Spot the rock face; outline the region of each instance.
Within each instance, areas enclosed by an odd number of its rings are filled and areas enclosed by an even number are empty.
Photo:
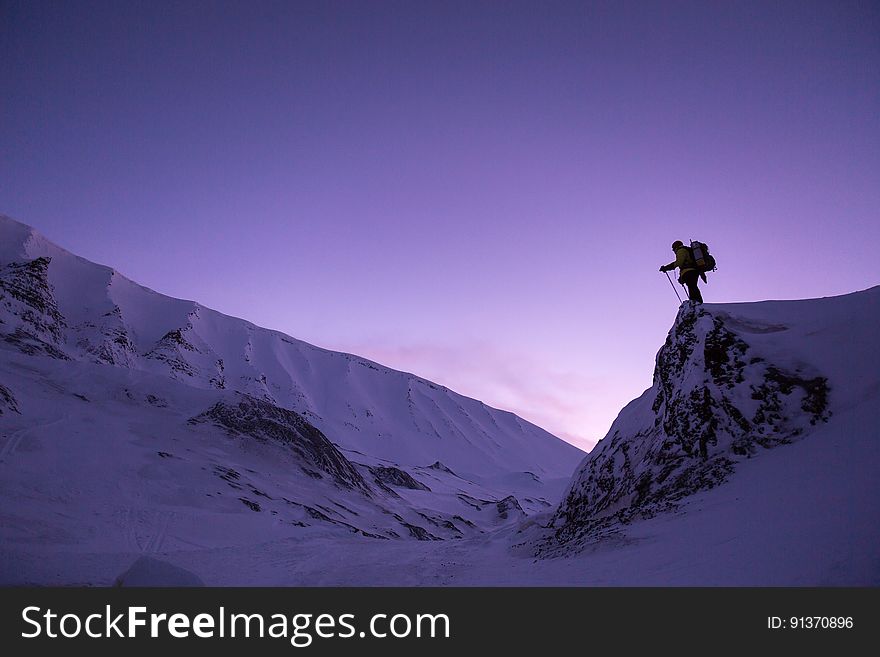
[[[590,535],[614,523],[652,515],[675,507],[683,498],[721,483],[734,469],[738,461],[752,457],[759,451],[799,439],[814,425],[830,417],[828,380],[818,372],[792,371],[774,363],[747,342],[726,315],[684,303],[665,343],[657,355],[652,387],[623,410],[609,431],[582,463],[552,521],[558,542],[589,540]],[[784,326],[751,327],[743,334],[787,330]]]
[[[172,376],[182,374],[192,378],[198,370],[186,359],[186,352],[199,354],[199,350],[184,337],[185,332],[191,331],[192,327],[189,323],[183,330],[179,328],[167,332],[147,354],[145,358],[154,359],[166,363]]]
[[[123,321],[120,307],[116,304],[112,309],[104,313],[93,321],[88,320],[75,327],[76,337],[76,346],[83,351],[86,358],[96,363],[126,367],[133,367],[138,355],[130,334]]]
[[[498,502],[496,506],[499,517],[503,519],[507,519],[511,515],[518,517],[524,518],[526,515],[516,498],[511,495]]]
[[[356,488],[368,493],[369,488],[359,472],[321,432],[297,413],[240,393],[238,404],[231,404],[224,401],[219,402],[205,412],[191,419],[190,423],[212,422],[236,434],[246,435],[263,442],[271,440],[289,446],[298,455],[302,462],[300,466],[306,474],[319,479],[328,474],[337,483],[347,488]]]
[[[396,467],[390,466],[376,466],[369,469],[377,481],[387,485],[416,490],[430,491],[430,488],[414,479],[409,473]]]
[[[0,269],[0,301],[11,324],[3,327],[3,340],[29,354],[40,354],[62,359],[68,358],[62,348],[66,324],[57,306],[48,278],[48,268],[52,258],[40,257],[26,262],[13,262]]]
[[[427,467],[431,469],[436,470],[450,474],[455,475],[455,473],[449,468],[439,461],[437,461]]]

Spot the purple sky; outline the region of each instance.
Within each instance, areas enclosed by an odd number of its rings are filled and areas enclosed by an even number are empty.
[[[0,6],[0,211],[35,227],[61,245],[152,287],[324,346],[358,353],[511,410],[584,447],[601,438],[622,406],[650,385],[654,359],[676,312],[677,302],[658,266],[670,260],[673,239],[703,238],[718,257],[719,269],[703,292],[708,302],[811,297],[850,292],[880,283],[880,9],[877,2],[239,2],[4,2]]]

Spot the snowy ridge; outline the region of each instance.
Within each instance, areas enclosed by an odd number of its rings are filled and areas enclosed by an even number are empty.
[[[501,475],[510,471],[532,471],[547,479],[567,476],[580,451],[511,413],[494,409],[413,375],[395,371],[357,356],[325,350],[203,307],[194,302],[170,298],[133,283],[110,268],[94,264],[57,247],[28,226],[0,216],[0,291],[5,292],[0,315],[0,338],[30,353],[119,366],[169,376],[190,386],[238,391],[305,415],[337,444],[409,465],[421,465],[441,460],[452,468],[482,476]]]
[[[21,559],[36,558],[36,569],[50,555],[73,549],[76,553],[117,555],[114,566],[101,565],[84,580],[113,583],[133,557],[228,548],[248,550],[265,542],[342,540],[439,542],[480,537],[552,507],[582,452],[530,423],[415,376],[352,355],[326,350],[183,300],[169,298],[134,283],[118,273],[62,250],[25,225],[0,217],[0,549],[4,555],[0,583],[52,582],[21,566]],[[77,581],[68,570],[64,582]]]
[[[872,334],[880,316],[880,286],[863,292],[834,298],[791,302],[692,306],[685,301],[656,360],[653,386],[622,410],[609,432],[584,459],[553,519],[555,544],[570,549],[620,530],[621,525],[681,507],[694,494],[719,486],[748,461],[773,448],[807,439],[833,421],[836,412],[869,403],[877,404],[879,361]]]

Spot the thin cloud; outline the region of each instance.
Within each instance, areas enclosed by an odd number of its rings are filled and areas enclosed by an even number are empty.
[[[578,372],[553,370],[534,357],[503,351],[494,345],[479,343],[464,345],[418,344],[390,345],[381,341],[369,341],[346,348],[389,366],[408,371],[495,406],[515,413],[582,449],[590,449],[607,427],[600,429],[595,419],[588,416],[604,396],[602,382]]]

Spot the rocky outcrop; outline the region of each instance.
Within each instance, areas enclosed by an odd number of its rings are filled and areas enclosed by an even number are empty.
[[[172,375],[181,374],[191,378],[198,373],[187,357],[187,353],[199,353],[198,349],[186,338],[185,334],[193,328],[189,323],[186,327],[175,329],[166,333],[146,355],[146,358],[157,360],[167,364]]]
[[[695,492],[718,485],[735,469],[737,462],[755,455],[759,450],[790,442],[802,436],[811,426],[829,419],[829,388],[827,379],[818,372],[792,371],[770,361],[735,331],[736,322],[727,322],[725,316],[685,302],[680,310],[673,328],[657,356],[652,388],[622,411],[609,432],[583,462],[552,521],[558,543],[585,539],[614,523],[623,523],[670,509]],[[774,331],[786,330],[776,325]]]
[[[425,529],[425,528],[402,521],[401,524],[408,530],[411,537],[421,541],[441,541],[443,539],[432,534]]]
[[[453,471],[438,460],[432,464],[426,467],[433,470],[441,471],[454,476],[457,476]]]
[[[243,394],[238,394],[238,403],[219,402],[203,413],[191,419],[190,423],[196,424],[210,422],[235,434],[249,436],[261,442],[273,441],[290,447],[301,459],[300,467],[307,474],[316,478],[322,478],[327,475],[344,488],[357,489],[369,494],[369,487],[355,467],[326,437],[323,433],[295,412]]]
[[[0,320],[0,330],[3,340],[27,354],[39,354],[61,359],[69,359],[63,348],[66,323],[58,309],[52,288],[48,280],[48,269],[51,259],[47,257],[40,257],[29,261],[9,263],[0,270],[0,303],[5,319]]]
[[[96,363],[128,367],[133,367],[138,354],[129,330],[123,321],[121,308],[115,304],[113,309],[105,313],[95,321],[87,321],[75,327],[76,341],[76,346]]]
[[[515,496],[511,495],[499,501],[496,506],[499,517],[505,520],[511,515],[515,517],[524,518],[526,515]]]
[[[415,490],[431,491],[430,488],[414,479],[410,474],[396,467],[390,466],[386,467],[382,466],[369,467],[369,469],[377,483]]]

